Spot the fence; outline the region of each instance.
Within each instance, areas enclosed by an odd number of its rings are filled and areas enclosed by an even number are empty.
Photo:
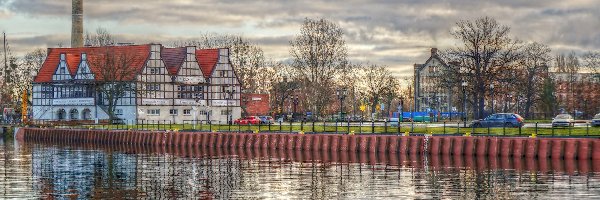
[[[495,127],[475,128],[464,122],[424,123],[408,122],[318,122],[278,122],[270,124],[248,124],[244,125],[238,124],[219,124],[204,120],[187,120],[180,124],[171,123],[171,120],[124,120],[119,123],[100,123],[88,122],[40,121],[30,124],[31,126],[44,127],[92,129],[127,130],[159,130],[163,131],[168,130],[215,132],[253,132],[272,133],[276,132],[281,133],[320,133],[343,134],[408,134],[412,135],[427,134],[466,135],[497,136],[557,136],[600,137],[600,127],[593,127],[588,123],[579,123],[574,126],[564,127],[554,127],[549,123],[529,123],[522,127]]]

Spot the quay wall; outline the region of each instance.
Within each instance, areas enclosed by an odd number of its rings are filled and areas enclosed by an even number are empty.
[[[258,134],[253,133],[203,132],[138,131],[105,130],[64,129],[21,128],[16,134],[16,139],[22,142],[46,142],[66,144],[96,144],[120,146],[167,146],[197,148],[234,148],[280,150],[340,152],[377,153],[398,153],[404,155],[449,155],[526,158],[539,158],[591,160],[600,160],[600,138],[544,138],[510,137],[451,136],[428,136],[366,135],[317,134],[262,133]]]

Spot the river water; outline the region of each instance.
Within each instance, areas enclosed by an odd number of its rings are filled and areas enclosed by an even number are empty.
[[[320,152],[306,152],[253,149],[202,149],[147,147],[114,147],[85,145],[77,146],[35,143],[19,144],[13,141],[0,141],[0,199],[90,199],[236,199],[429,199],[433,198],[456,199],[600,199],[600,163],[593,161],[524,159],[447,156],[431,157],[379,154],[359,154]]]

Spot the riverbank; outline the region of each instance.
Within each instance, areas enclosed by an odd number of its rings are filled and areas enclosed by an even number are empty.
[[[198,147],[219,148],[277,149],[304,151],[327,151],[372,153],[376,152],[385,153],[397,153],[407,155],[458,155],[473,156],[543,158],[561,159],[600,160],[600,140],[593,138],[540,138],[518,137],[458,136],[414,136],[392,135],[360,135],[338,134],[305,134],[271,133],[193,132],[153,131],[120,131],[73,129],[56,129],[22,128],[17,132],[16,139],[22,142],[50,142],[68,144],[96,144],[138,146],[178,146],[192,148]]]

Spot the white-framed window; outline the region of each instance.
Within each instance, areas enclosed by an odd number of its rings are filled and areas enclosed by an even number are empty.
[[[160,84],[147,84],[147,90],[150,91],[160,91]]]
[[[170,115],[178,115],[178,109],[170,109],[169,112]]]
[[[202,110],[198,113],[201,115],[207,115],[208,112],[204,110]]]
[[[160,72],[160,68],[149,68],[149,73],[152,74],[159,74]]]
[[[160,109],[148,109],[147,111],[147,115],[153,115],[157,116],[160,115]]]
[[[115,109],[115,115],[123,115],[123,110],[121,109]]]
[[[183,115],[190,115],[191,113],[191,109],[184,109],[183,111]]]
[[[232,110],[221,110],[221,115],[230,115],[231,111]]]

